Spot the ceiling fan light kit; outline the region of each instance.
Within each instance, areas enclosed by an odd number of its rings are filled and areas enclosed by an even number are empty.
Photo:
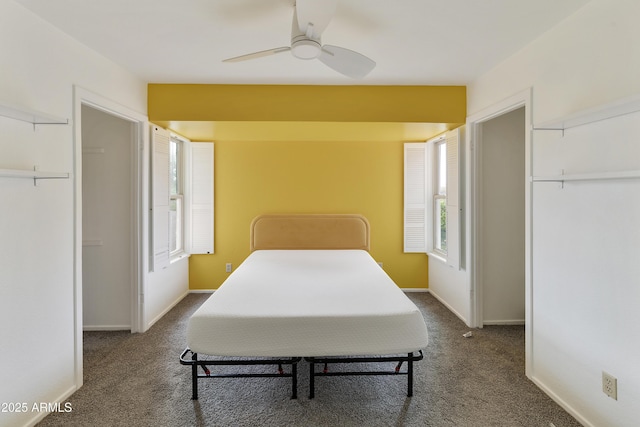
[[[248,54],[226,59],[222,62],[238,62],[272,55],[283,52],[290,51],[294,57],[305,60],[318,59],[328,67],[348,77],[359,79],[364,77],[375,68],[376,63],[367,57],[354,51],[336,46],[322,45],[320,36],[322,32],[329,22],[335,12],[337,0],[297,0],[297,4],[294,4],[294,8],[291,35],[291,47],[280,47]],[[298,22],[303,22],[302,26]]]
[[[307,39],[304,39],[296,41],[292,41],[291,47],[291,51],[294,57],[305,60],[314,59],[320,55],[322,48],[320,43],[313,40]]]

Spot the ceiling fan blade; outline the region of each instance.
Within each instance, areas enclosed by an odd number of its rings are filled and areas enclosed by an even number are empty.
[[[335,14],[338,0],[297,0],[295,5],[300,32],[309,36],[310,38],[319,39],[322,33],[329,23]],[[312,31],[312,35],[307,34],[307,29],[309,23],[313,24]]]
[[[375,61],[361,54],[354,51],[336,46],[328,45],[323,45],[321,55],[317,58],[329,67],[344,75],[356,79],[364,78],[376,65]]]
[[[230,58],[224,60],[221,62],[237,62],[254,59],[258,58],[272,55],[284,52],[290,51],[292,49],[288,46],[282,47],[261,51]]]

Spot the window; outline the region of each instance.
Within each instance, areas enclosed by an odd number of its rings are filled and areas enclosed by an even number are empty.
[[[169,246],[170,256],[174,256],[184,251],[185,246],[184,237],[184,142],[173,135],[170,140],[169,161]]]
[[[464,127],[461,127],[423,143],[404,143],[404,252],[420,252],[432,255],[456,269],[463,268],[460,262],[464,250],[461,237],[461,221],[463,206],[461,202],[460,176],[461,152],[458,145],[464,142]]]
[[[150,214],[150,271],[159,271],[168,267],[172,261],[180,258],[185,254],[212,254],[214,238],[213,209],[214,191],[213,180],[213,142],[192,143],[188,140],[171,134],[168,130],[152,125],[150,138],[151,146],[150,183],[151,187]]]
[[[445,140],[439,140],[435,145],[434,173],[433,204],[433,225],[434,229],[433,236],[433,248],[434,252],[446,256],[447,252],[447,148]]]

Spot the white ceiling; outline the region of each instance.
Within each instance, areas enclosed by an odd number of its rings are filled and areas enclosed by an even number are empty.
[[[582,0],[340,0],[334,17],[322,35],[322,42],[358,51],[377,62],[376,68],[363,80],[352,80],[337,73],[316,60],[306,61],[295,58],[288,53],[237,63],[221,63],[223,59],[262,50],[289,45],[293,0],[15,0],[64,32],[140,77],[145,82],[168,83],[269,84],[361,84],[384,85],[463,85],[468,84],[588,2]]]

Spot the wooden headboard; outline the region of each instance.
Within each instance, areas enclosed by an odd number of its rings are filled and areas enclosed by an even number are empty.
[[[265,214],[257,217],[251,222],[250,245],[250,251],[269,249],[361,249],[369,251],[370,247],[370,229],[368,221],[364,216],[355,214]]]

